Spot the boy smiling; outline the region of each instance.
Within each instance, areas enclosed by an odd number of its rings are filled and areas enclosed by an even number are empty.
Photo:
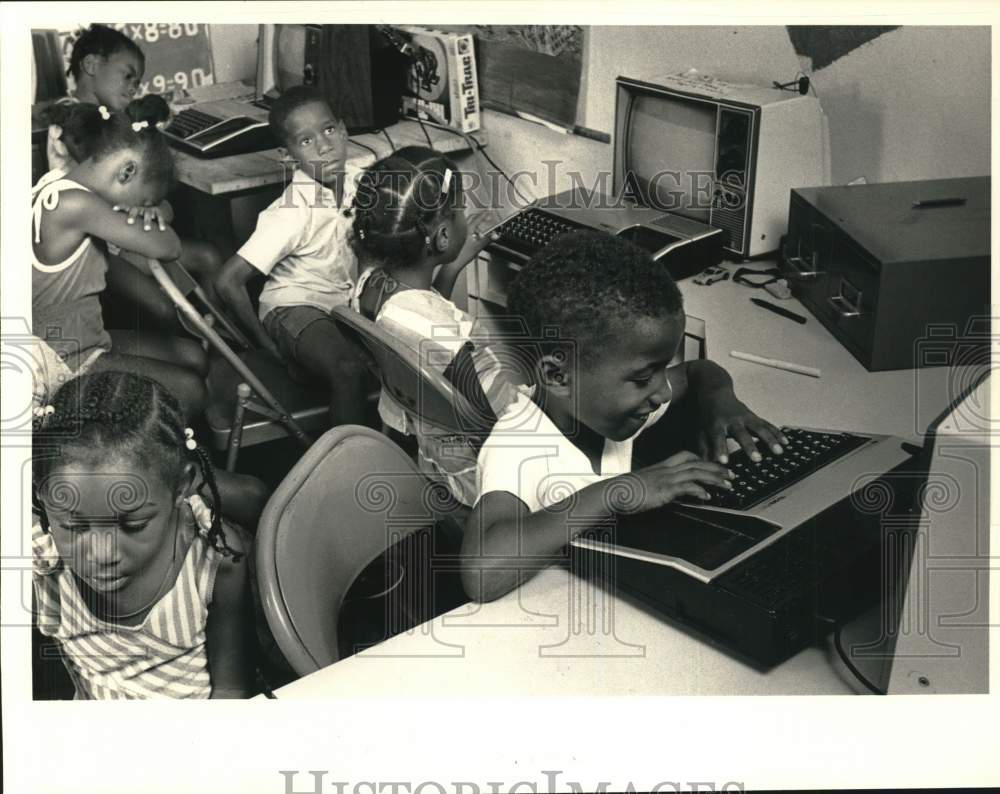
[[[479,499],[468,522],[462,550],[462,581],[473,600],[492,600],[517,587],[522,577],[549,563],[575,535],[616,515],[651,510],[683,496],[711,499],[707,486],[729,488],[732,475],[726,468],[726,437],[732,437],[750,454],[757,455],[751,432],[778,453],[785,439],[774,426],[753,414],[733,393],[731,377],[717,364],[702,360],[669,366],[683,340],[685,320],[681,295],[665,268],[636,246],[604,233],[576,232],[551,241],[517,276],[507,292],[510,311],[523,319],[536,342],[530,363],[535,380],[501,416],[479,454]],[[708,459],[683,451],[654,465],[632,472],[633,440],[655,424],[687,390],[698,403],[701,420],[700,446]]]

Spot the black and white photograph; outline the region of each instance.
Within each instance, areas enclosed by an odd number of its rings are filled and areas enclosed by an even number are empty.
[[[991,550],[992,362],[1000,357],[991,267],[992,11],[987,2],[816,5],[465,3],[436,2],[4,4],[2,32],[2,179],[3,733],[6,791],[510,792],[982,787],[1000,783],[995,757],[997,564]]]

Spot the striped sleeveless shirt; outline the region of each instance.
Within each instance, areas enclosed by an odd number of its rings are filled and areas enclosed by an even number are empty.
[[[38,627],[41,632],[60,641],[64,662],[76,688],[76,699],[208,698],[212,692],[206,652],[206,625],[216,575],[222,556],[210,545],[205,536],[207,508],[198,496],[192,496],[188,503],[202,531],[192,541],[174,585],[153,607],[142,623],[132,627],[99,620],[86,605],[72,574],[62,563],[53,538],[36,524],[32,529],[33,575]]]

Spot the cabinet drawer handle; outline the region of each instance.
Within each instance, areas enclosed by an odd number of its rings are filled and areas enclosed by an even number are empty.
[[[860,308],[849,301],[842,295],[838,295],[827,298],[830,304],[841,318],[846,318],[857,317],[861,315]]]
[[[813,278],[823,275],[824,271],[820,270],[807,270],[806,268],[810,266],[815,267],[815,251],[812,256],[813,262],[807,265],[805,261],[801,256],[801,238],[797,245],[798,251],[796,256],[790,256],[783,254],[783,262],[790,272],[786,276],[795,279],[806,279]]]

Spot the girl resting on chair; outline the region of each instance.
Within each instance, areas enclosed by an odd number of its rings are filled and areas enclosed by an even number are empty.
[[[488,348],[471,341],[472,322],[449,298],[456,280],[471,258],[490,241],[485,235],[466,247],[468,232],[462,197],[461,175],[454,164],[436,151],[421,147],[405,147],[371,166],[360,178],[354,204],[353,243],[361,273],[351,299],[351,307],[378,324],[421,355],[422,364],[448,373],[447,366],[469,355],[479,383],[455,385],[479,393],[465,394],[473,404],[498,414],[511,394],[497,360]],[[421,469],[442,478],[459,501],[471,507],[476,498],[476,450],[472,445],[457,443],[454,436],[438,436],[421,432],[420,424],[383,389],[378,408],[383,422],[398,433],[417,436]],[[481,227],[495,218],[483,215],[477,225]]]
[[[50,126],[47,149],[48,169],[66,173],[89,156],[87,141],[81,151],[79,138],[73,139],[73,132],[67,129],[76,105],[86,102],[95,107],[103,105],[111,111],[124,111],[139,91],[146,63],[145,55],[133,39],[120,30],[93,23],[74,41],[67,71],[75,82],[75,91],[46,110]],[[108,261],[108,280],[111,291],[127,298],[139,308],[143,323],[154,322],[165,328],[173,328],[177,321],[173,305],[160,293],[155,283],[138,272],[122,257],[113,252]],[[213,281],[222,261],[219,250],[212,244],[204,240],[182,239],[180,262],[198,281],[210,300],[215,300]],[[170,119],[170,107],[158,95],[148,94],[141,101],[160,104],[155,117],[147,116],[151,122]],[[178,274],[168,265],[171,277],[178,283]]]
[[[172,389],[189,418],[201,412],[205,399],[206,356],[198,344],[191,340],[145,332],[105,330],[99,296],[105,288],[107,265],[103,251],[94,243],[99,239],[146,257],[173,261],[181,252],[181,245],[159,208],[173,177],[173,158],[154,121],[144,114],[150,103],[141,100],[130,104],[124,113],[115,113],[102,106],[92,108],[90,121],[97,137],[89,156],[69,172],[51,171],[40,180],[32,192],[32,221],[33,243],[32,278],[33,333],[57,351],[75,374],[89,367],[127,370],[149,376]],[[115,210],[116,206],[141,208],[145,225]]]
[[[38,629],[58,641],[79,699],[203,698],[244,697],[252,695],[255,665],[253,609],[245,554],[252,549],[239,527],[222,523],[221,502],[208,455],[187,428],[177,400],[155,381],[126,372],[98,372],[73,379],[57,392],[53,403],[36,411],[33,472],[33,577]],[[199,492],[209,489],[208,504]]]
[[[106,319],[116,327],[119,321],[126,327],[155,327],[172,332],[180,329],[174,305],[145,271],[144,257],[108,244],[108,292],[117,300],[104,306]],[[104,122],[99,110],[99,104],[77,103],[54,105],[48,112],[50,119],[58,124],[61,136],[59,143],[68,154],[54,170],[61,170],[64,175],[91,156],[100,141]],[[201,240],[181,239],[181,254],[177,259],[163,263],[172,280],[183,289],[196,284],[202,288],[205,300],[218,304],[214,289],[214,276],[221,264],[221,257],[215,245]],[[173,217],[173,207],[165,200],[153,207],[131,206],[116,203],[114,210],[125,213],[129,223],[141,223],[145,232],[169,224]],[[170,118],[170,107],[159,95],[148,94],[141,99],[131,102],[130,114],[161,128]],[[114,106],[109,103],[105,107],[111,110]]]

